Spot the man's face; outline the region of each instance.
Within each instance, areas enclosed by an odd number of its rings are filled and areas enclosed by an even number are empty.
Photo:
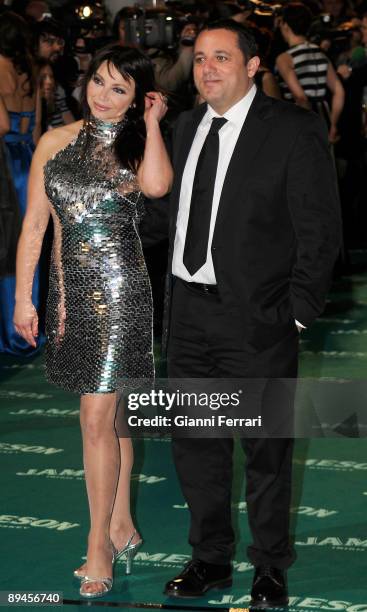
[[[48,60],[54,62],[62,55],[65,43],[64,39],[51,34],[46,33],[41,35],[39,40],[38,55],[40,57]]]
[[[255,74],[259,65],[259,58],[255,57],[250,59],[246,65],[244,56],[238,45],[237,33],[223,29],[202,32],[197,38],[194,49],[194,76],[195,84],[201,97],[212,106],[214,110],[220,114],[224,113],[244,96],[252,85],[251,79]]]

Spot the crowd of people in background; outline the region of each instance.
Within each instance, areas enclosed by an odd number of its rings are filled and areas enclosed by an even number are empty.
[[[0,0],[0,227],[0,351],[17,354],[31,350],[13,331],[11,320],[14,296],[14,272],[15,248],[26,203],[27,178],[34,148],[42,133],[81,118],[80,81],[96,51],[112,41],[131,46],[139,46],[153,61],[157,84],[168,97],[169,106],[164,129],[167,139],[179,113],[200,103],[192,78],[193,51],[195,39],[202,25],[219,18],[231,18],[249,27],[256,38],[261,63],[255,84],[268,95],[286,100],[318,113],[324,118],[338,174],[344,227],[344,251],[341,255],[343,270],[348,269],[348,248],[365,248],[367,242],[364,206],[364,179],[366,167],[367,118],[367,0],[311,0],[284,2],[281,8],[244,2],[176,1],[151,9],[124,6],[110,22],[101,5],[75,6],[74,2],[54,9],[43,0],[15,1],[9,6],[2,5]],[[42,284],[35,277],[34,301],[42,307]],[[157,270],[153,262],[152,275]]]

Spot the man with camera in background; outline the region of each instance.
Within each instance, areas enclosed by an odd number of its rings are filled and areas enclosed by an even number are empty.
[[[194,96],[191,76],[193,60],[193,48],[198,30],[198,24],[194,20],[184,23],[179,36],[177,48],[175,55],[169,54],[166,50],[153,48],[148,49],[147,52],[153,63],[157,85],[171,94],[171,102],[176,114],[181,111],[191,109],[194,103]]]

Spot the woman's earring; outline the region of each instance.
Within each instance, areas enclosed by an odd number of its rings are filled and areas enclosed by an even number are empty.
[[[136,108],[136,103],[135,102],[131,104],[129,108],[134,109]]]

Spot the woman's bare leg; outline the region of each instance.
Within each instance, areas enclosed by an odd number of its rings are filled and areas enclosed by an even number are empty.
[[[135,529],[130,510],[130,484],[131,472],[134,460],[133,453],[133,446],[130,438],[118,438],[120,456],[118,482],[110,525],[110,537],[117,550],[121,550],[132,535]],[[93,575],[87,569],[87,563],[85,563],[76,570],[81,577],[87,573]],[[135,543],[140,540],[140,536],[137,532],[131,542]]]
[[[132,535],[135,529],[130,510],[130,486],[131,472],[134,460],[132,442],[130,438],[119,438],[120,454],[121,458],[119,478],[115,501],[110,526],[110,536],[116,548],[120,551]],[[137,542],[140,538],[138,532],[133,538],[132,543]]]
[[[83,453],[86,483],[90,514],[90,530],[88,540],[87,563],[89,577],[112,577],[112,550],[110,542],[110,523],[119,475],[120,461],[119,445],[114,426],[116,407],[116,398],[114,394],[88,394],[81,397],[80,419],[83,442]],[[91,592],[102,591],[101,583],[85,584],[82,590]]]

